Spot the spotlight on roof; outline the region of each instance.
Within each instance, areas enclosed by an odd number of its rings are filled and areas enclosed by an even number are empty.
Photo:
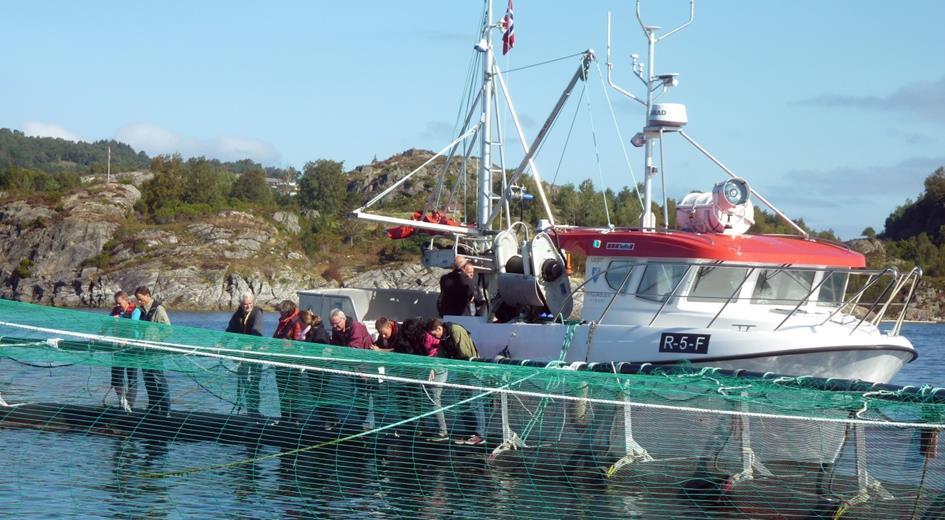
[[[488,51],[489,49],[489,45],[488,41],[484,38],[483,37],[474,47],[474,49],[479,52],[484,53]]]
[[[702,233],[721,233],[731,235],[739,235],[745,233],[754,222],[753,206],[750,200],[750,189],[746,180],[739,178],[732,178],[716,184],[711,192],[696,192],[686,195],[677,207],[677,222],[680,229]]]

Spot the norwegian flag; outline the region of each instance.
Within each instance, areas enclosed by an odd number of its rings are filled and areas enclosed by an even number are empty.
[[[514,46],[515,42],[513,9],[512,0],[509,0],[506,12],[501,22],[501,27],[503,31],[503,35],[502,39],[503,43],[503,55],[507,54]]]

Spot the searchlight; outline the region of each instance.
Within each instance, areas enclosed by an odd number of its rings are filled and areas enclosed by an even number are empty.
[[[751,192],[747,181],[737,177],[716,183],[711,192],[696,192],[686,195],[677,207],[677,224],[680,229],[702,233],[722,233],[732,235],[745,234],[753,223],[753,207],[750,197]]]

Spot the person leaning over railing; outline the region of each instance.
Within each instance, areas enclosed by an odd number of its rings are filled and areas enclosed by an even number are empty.
[[[325,429],[332,429],[337,421],[337,414],[333,407],[322,404],[327,396],[325,391],[330,379],[329,375],[319,370],[307,370],[303,372],[307,382],[309,399],[312,404],[311,414],[321,417]],[[324,345],[330,344],[330,338],[321,318],[310,310],[310,308],[300,312],[300,320],[303,328],[301,334],[306,342]]]
[[[394,353],[413,355],[426,355],[424,348],[425,322],[421,317],[407,319],[395,329],[388,342]],[[389,389],[396,404],[399,420],[408,420],[420,416],[424,410],[423,404],[425,400],[424,389],[419,383],[397,382],[389,382]],[[397,374],[411,379],[422,380],[426,375],[418,373],[420,369],[401,367],[407,373]],[[419,422],[411,422],[405,424],[400,430],[419,432]],[[395,435],[399,435],[399,431],[395,431]]]
[[[468,360],[478,357],[478,351],[468,331],[460,325],[433,318],[426,325],[427,334],[428,355],[432,355],[451,359]],[[482,399],[474,399],[471,404],[475,417],[476,429],[474,434],[465,439],[457,439],[455,444],[476,445],[481,445],[485,443],[484,437],[485,415]],[[442,411],[436,414],[440,429],[439,434],[430,440],[437,442],[449,440],[444,415]],[[446,369],[439,368],[431,371],[430,382],[445,383],[449,374]],[[436,384],[431,391],[434,408],[442,408],[442,386]],[[460,390],[460,399],[474,395],[474,391]]]
[[[377,350],[373,343],[372,337],[364,324],[346,315],[341,309],[335,308],[329,313],[329,321],[332,329],[331,342],[334,345],[363,349]],[[361,427],[370,431],[375,428],[374,405],[374,396],[378,382],[363,376],[353,378],[355,407],[360,408],[362,403],[358,403],[358,395],[366,401],[364,418]]]

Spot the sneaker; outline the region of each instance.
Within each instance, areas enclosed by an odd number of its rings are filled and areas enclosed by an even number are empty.
[[[485,440],[480,436],[478,434],[474,434],[465,440],[462,444],[473,446],[477,446],[485,444]]]
[[[449,435],[444,433],[440,433],[426,439],[429,441],[432,442],[440,443],[449,441]]]

